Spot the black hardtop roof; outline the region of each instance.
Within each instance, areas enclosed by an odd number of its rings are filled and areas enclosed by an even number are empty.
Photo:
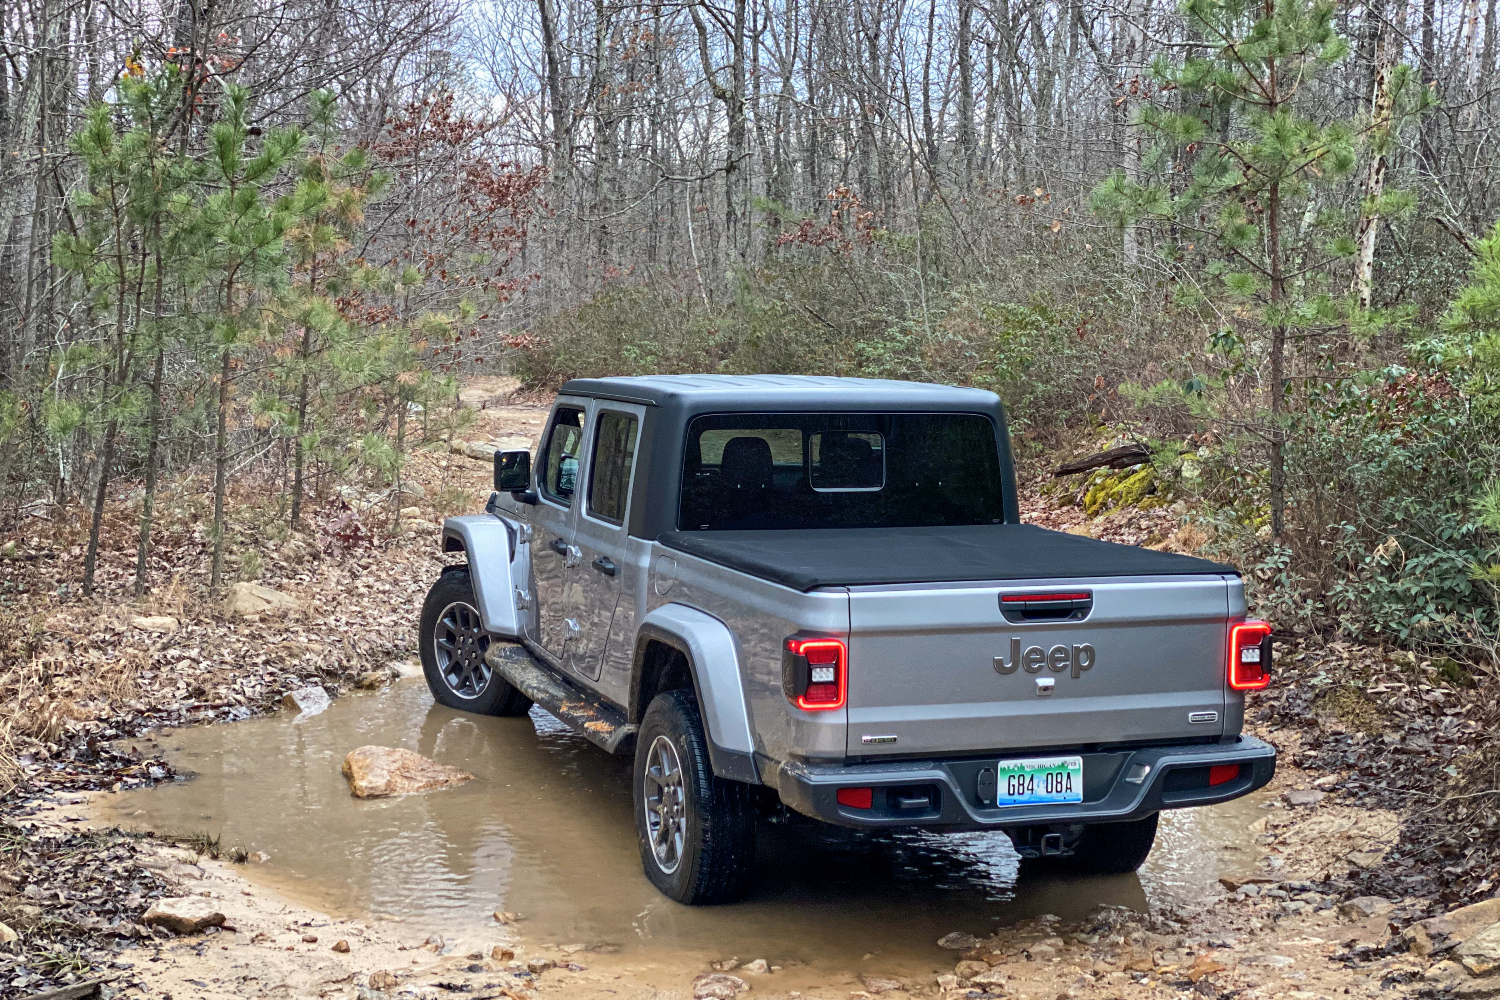
[[[845,377],[786,375],[723,375],[705,374],[572,379],[563,386],[559,394],[622,400],[656,406],[675,405],[691,412],[703,412],[774,408],[793,410],[916,409],[993,411],[1000,402],[995,394],[986,390],[916,382]]]

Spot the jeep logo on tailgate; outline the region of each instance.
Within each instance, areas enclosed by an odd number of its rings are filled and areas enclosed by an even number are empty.
[[[1032,674],[1039,673],[1044,667],[1058,673],[1069,671],[1074,679],[1092,668],[1096,660],[1096,649],[1090,644],[1071,645],[1057,644],[1045,650],[1040,646],[1031,646],[1022,651],[1021,637],[1010,637],[1009,657],[996,656],[992,659],[995,672],[1005,675],[1013,674],[1019,667]]]

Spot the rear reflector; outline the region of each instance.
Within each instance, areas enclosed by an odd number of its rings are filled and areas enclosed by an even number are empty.
[[[873,789],[869,787],[847,787],[838,789],[836,796],[838,804],[847,807],[864,810],[871,809],[873,804]]]
[[[1239,777],[1241,766],[1236,763],[1210,766],[1208,784],[1212,786],[1218,786],[1234,780]]]
[[[1272,662],[1272,630],[1270,625],[1263,621],[1246,621],[1234,624],[1230,627],[1228,657],[1228,685],[1235,690],[1257,690],[1268,687]]]

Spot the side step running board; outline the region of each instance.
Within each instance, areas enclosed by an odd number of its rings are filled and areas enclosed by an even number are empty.
[[[537,662],[521,644],[493,640],[486,653],[486,662],[505,679],[541,707],[593,743],[611,753],[632,753],[637,726],[629,723],[619,710],[578,689]]]

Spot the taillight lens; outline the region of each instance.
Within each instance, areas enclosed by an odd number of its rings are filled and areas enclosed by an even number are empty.
[[[814,711],[839,709],[845,705],[847,686],[847,647],[842,639],[789,637],[785,642],[783,660],[784,689],[789,699],[800,709]]]
[[[1271,626],[1263,621],[1246,621],[1231,625],[1229,642],[1228,683],[1233,690],[1256,690],[1265,688],[1269,685],[1272,660]]]
[[[837,790],[836,797],[838,804],[855,809],[867,810],[873,807],[873,789],[869,787],[846,787]]]

